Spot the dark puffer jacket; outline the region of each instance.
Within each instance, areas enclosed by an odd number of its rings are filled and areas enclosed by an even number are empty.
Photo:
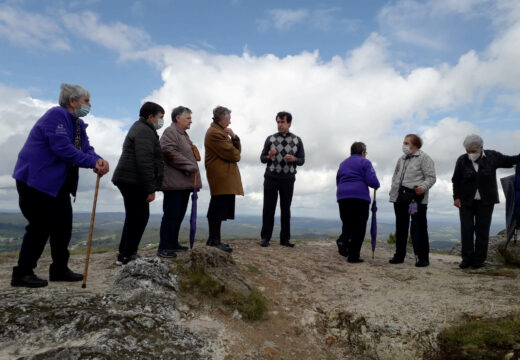
[[[142,186],[144,191],[151,193],[160,190],[163,179],[163,157],[158,135],[153,126],[147,123],[142,117],[132,125],[124,141],[122,153],[111,181],[116,185],[123,184]]]

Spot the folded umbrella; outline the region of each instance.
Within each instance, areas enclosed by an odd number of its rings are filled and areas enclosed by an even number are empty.
[[[372,215],[371,220],[371,227],[370,231],[371,237],[372,257],[373,259],[376,245],[377,231],[377,225],[376,214],[377,210],[376,199],[376,189],[374,189],[374,196],[371,208]]]
[[[190,219],[190,237],[189,235],[190,243],[190,257],[193,253],[193,249],[195,238],[196,229],[197,209],[197,201],[198,197],[197,192],[198,192],[197,185],[197,178],[198,172],[194,172],[194,185],[193,192],[191,197],[192,203]]]

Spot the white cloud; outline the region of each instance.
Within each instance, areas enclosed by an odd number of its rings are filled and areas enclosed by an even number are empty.
[[[258,20],[259,29],[263,31],[267,30],[273,27],[278,30],[286,30],[295,25],[304,21],[309,15],[309,10],[305,9],[273,9],[269,11],[269,19],[262,19]]]
[[[5,5],[0,5],[0,37],[5,38],[14,45],[31,49],[35,48],[38,50],[49,48],[53,50],[64,51],[70,50],[70,46],[65,34],[59,25],[47,16],[31,13]]]
[[[149,47],[151,44],[151,37],[144,31],[135,27],[129,26],[120,22],[116,22],[109,24],[105,24],[101,22],[98,15],[90,11],[86,11],[81,13],[63,13],[62,20],[66,28],[70,31],[74,32],[83,37],[108,49],[124,54],[132,51],[137,48]]]

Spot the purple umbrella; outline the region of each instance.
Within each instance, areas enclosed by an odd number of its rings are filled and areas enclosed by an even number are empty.
[[[192,201],[191,213],[190,218],[190,257],[193,253],[193,249],[195,238],[196,229],[197,207],[197,201],[198,197],[197,192],[198,192],[197,185],[197,178],[198,172],[195,172],[194,177],[194,187],[193,192],[191,197]]]
[[[371,208],[372,215],[371,222],[371,227],[370,231],[371,237],[372,257],[373,259],[376,245],[377,231],[377,225],[376,214],[377,210],[376,199],[376,189],[374,189],[374,196]]]

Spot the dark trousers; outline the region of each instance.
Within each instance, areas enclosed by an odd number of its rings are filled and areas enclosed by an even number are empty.
[[[179,242],[178,240],[180,228],[186,212],[189,200],[191,190],[164,190],[163,208],[163,215],[160,230],[160,237],[159,250],[171,250],[179,246]]]
[[[224,194],[220,195],[215,195],[211,196],[207,214],[209,234],[207,245],[217,245],[221,243],[221,223],[226,220],[235,218],[235,200],[236,196],[233,194]]]
[[[263,214],[262,221],[261,238],[269,240],[271,239],[274,225],[274,219],[278,197],[278,193],[280,196],[281,222],[280,242],[286,242],[290,240],[290,219],[291,215],[290,210],[293,194],[295,179],[283,179],[266,177],[264,181],[264,191]]]
[[[473,204],[469,206],[462,206],[459,210],[461,229],[461,254],[463,260],[471,263],[478,264],[483,263],[487,257],[490,227],[494,208],[494,204],[484,204],[480,201],[473,201]]]
[[[36,266],[48,239],[50,239],[51,254],[53,263],[52,267],[57,271],[63,270],[67,268],[69,256],[68,246],[70,241],[72,229],[72,210],[69,187],[66,183],[60,190],[57,196],[53,197],[37,190],[18,180],[16,184],[19,197],[19,205],[22,213],[28,222],[19,254],[18,266],[14,268],[14,272],[20,276],[31,274]]]
[[[366,233],[366,227],[369,215],[369,207],[370,203],[366,200],[350,198],[351,199],[342,199],[338,200],[340,216],[342,223],[342,232],[341,236],[344,246],[347,246],[348,250],[348,258],[351,260],[357,260],[360,256],[360,252]]]
[[[408,212],[409,205],[405,203],[394,203],[394,210],[396,218],[396,252],[394,256],[398,259],[405,259],[408,237],[408,229],[411,235],[414,253],[419,261],[429,261],[429,240],[427,222],[427,204],[418,204],[418,210],[415,214],[410,216]],[[410,217],[411,219],[411,227],[410,224]]]
[[[149,217],[149,203],[146,201],[148,194],[142,187],[133,185],[123,184],[119,184],[117,185],[124,199],[125,215],[125,220],[122,232],[119,248],[119,253],[125,257],[129,257],[137,252],[139,244],[147,224]]]

